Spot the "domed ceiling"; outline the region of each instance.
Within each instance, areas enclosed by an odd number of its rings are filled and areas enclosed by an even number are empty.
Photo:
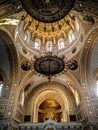
[[[29,15],[26,13],[25,12],[23,17],[22,15],[22,19],[19,23],[17,28],[16,29],[16,34],[15,38],[20,42],[16,43],[19,44],[19,49],[22,54],[23,55],[29,59],[34,59],[33,58],[33,56],[31,57],[32,54],[37,56],[41,55],[45,55],[45,53],[50,52],[53,54],[65,55],[68,54],[64,57],[68,57],[69,54],[71,58],[72,55],[72,57],[77,54],[81,47],[83,38],[83,32],[80,20],[77,17],[77,13],[76,15],[74,11],[72,11],[69,13],[64,17],[58,21],[51,23],[49,23],[41,22],[33,18]]]
[[[15,40],[22,55],[28,59],[34,61],[34,66],[33,66],[36,71],[45,75],[49,75],[49,80],[51,75],[54,75],[62,71],[63,71],[65,66],[70,69],[70,65],[65,65],[65,60],[67,59],[68,60],[75,56],[79,51],[81,48],[83,37],[83,32],[82,28],[81,23],[78,17],[78,13],[71,9],[74,7],[75,0],[56,0],[58,1],[52,0],[38,0],[34,1],[30,0],[24,0],[26,1],[21,0],[22,5],[25,10],[17,27],[16,30]],[[62,65],[60,63],[61,63],[60,59],[63,59],[62,60]],[[74,70],[78,68],[77,67],[73,69],[70,70]],[[63,67],[61,68],[58,66],[62,66]],[[72,63],[71,66],[72,68]]]

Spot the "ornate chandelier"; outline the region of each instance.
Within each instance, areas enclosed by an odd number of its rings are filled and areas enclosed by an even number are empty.
[[[39,73],[44,75],[48,77],[50,83],[50,80],[51,76],[52,76],[61,72],[64,70],[64,61],[62,56],[62,58],[58,57],[55,55],[54,56],[51,54],[49,54],[43,57],[39,58],[36,59],[34,65],[34,69]]]
[[[68,14],[74,5],[75,1],[76,0],[27,0],[23,1],[25,0],[20,0],[24,8],[28,13],[30,15],[35,19],[42,22],[49,23],[55,22],[61,19]]]
[[[52,53],[49,53],[45,56],[43,56],[39,58],[36,58],[34,64],[34,70],[41,74],[42,74],[48,77],[50,83],[50,81],[51,77],[55,75],[60,73],[65,70],[67,71],[68,69],[72,70],[76,70],[78,66],[78,64],[75,60],[67,62],[65,61],[63,56],[61,57],[60,57],[56,55],[52,55]]]

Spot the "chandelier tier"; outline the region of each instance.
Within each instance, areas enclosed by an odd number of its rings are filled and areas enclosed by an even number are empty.
[[[40,58],[36,58],[34,64],[34,70],[43,75],[47,76],[49,80],[49,83],[51,78],[51,77],[64,71],[67,71],[68,69],[72,70],[76,70],[78,68],[78,64],[77,61],[73,60],[74,61],[65,61],[65,59],[62,55],[62,57],[60,57],[56,55],[52,55],[51,51],[50,53],[46,54],[48,55],[42,56]]]
[[[48,78],[50,82],[50,78],[54,75],[59,73],[63,71],[65,66],[64,63],[64,57],[62,57],[62,58],[55,55],[54,56],[51,54],[49,54],[45,56],[40,58],[36,58],[34,64],[34,69],[39,73],[44,75],[48,77]]]
[[[21,1],[24,8],[28,13],[30,15],[37,20],[43,22],[48,23],[55,22],[61,19],[65,16],[67,15],[74,5],[75,1],[76,0],[24,0],[26,1],[22,0]]]

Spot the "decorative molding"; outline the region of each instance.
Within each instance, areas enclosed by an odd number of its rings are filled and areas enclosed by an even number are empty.
[[[13,41],[10,36],[7,32],[8,31],[6,31],[2,29],[0,31],[0,36],[3,40],[4,39],[6,46],[9,51],[10,55],[10,66],[12,67],[11,70],[12,75],[12,79],[11,82],[12,80],[11,86],[13,86],[10,93],[9,104],[8,102],[7,108],[5,113],[5,117],[8,117],[12,115],[13,113],[12,114],[13,108],[13,106],[15,102],[14,101],[15,99],[16,87],[18,85],[14,84],[17,82],[18,78],[18,58],[15,46]]]
[[[96,37],[97,37],[98,33],[98,27],[96,26],[94,26],[88,35],[85,43],[85,46],[84,46],[81,58],[80,68],[81,78],[81,85],[84,92],[83,97],[85,109],[85,112],[87,116],[89,119],[94,118],[95,114],[94,113],[93,105],[91,104],[90,97],[89,82],[88,84],[89,78],[88,74],[89,76],[88,63],[87,65],[88,61],[89,53],[91,49],[91,46],[92,48],[94,42],[93,42]]]

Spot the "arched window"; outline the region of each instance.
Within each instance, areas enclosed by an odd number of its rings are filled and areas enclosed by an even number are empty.
[[[35,41],[34,48],[39,49],[39,42],[37,41]]]
[[[4,82],[0,81],[0,97],[2,97],[2,93],[3,87],[3,83]]]
[[[24,39],[26,42],[28,38],[27,34],[26,33]]]
[[[53,46],[52,41],[47,41],[46,44],[46,50],[49,52],[51,52],[53,48]]]
[[[0,73],[0,97],[2,97],[3,87],[4,83],[3,85],[3,77]]]
[[[62,38],[58,40],[58,49],[63,49],[65,45],[64,43],[64,39]]]
[[[36,49],[40,49],[41,40],[37,38],[36,37],[34,44],[34,48]]]
[[[71,43],[75,38],[74,34],[72,30],[70,30],[68,34],[69,42]]]

